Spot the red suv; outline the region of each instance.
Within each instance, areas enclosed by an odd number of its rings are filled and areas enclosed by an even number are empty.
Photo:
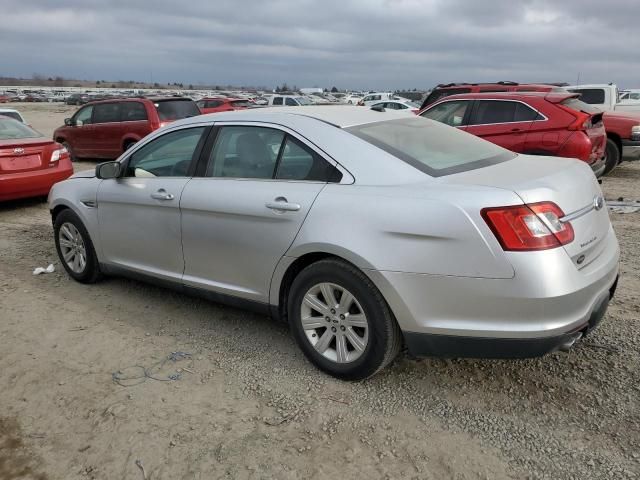
[[[251,101],[245,99],[231,98],[224,98],[204,98],[196,102],[203,114],[246,109],[255,106]]]
[[[136,98],[114,99],[92,102],[83,106],[70,118],[65,119],[65,125],[55,130],[52,138],[66,147],[73,161],[83,157],[107,159],[115,159],[125,150],[151,132],[173,121],[202,114],[195,103],[190,98],[176,97],[142,97]]]
[[[479,93],[448,96],[423,110],[419,115],[439,121],[476,135],[510,150],[519,153],[577,158],[586,162],[591,166],[597,176],[602,176],[605,167],[604,156],[606,137],[602,112],[579,100],[579,95],[565,91],[559,92],[546,92],[517,93]]]

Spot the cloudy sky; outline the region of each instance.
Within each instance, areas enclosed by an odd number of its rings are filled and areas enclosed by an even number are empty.
[[[506,80],[525,81],[547,81],[588,82],[615,82],[624,87],[640,87],[639,31],[637,0],[308,0],[0,0],[0,75],[29,77],[33,74],[93,79],[272,86],[286,82],[290,85],[370,89],[425,88],[441,82]]]

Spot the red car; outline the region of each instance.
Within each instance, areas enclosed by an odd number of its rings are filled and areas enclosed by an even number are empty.
[[[46,196],[54,183],[67,179],[73,174],[73,168],[68,154],[62,145],[46,138],[28,126],[11,118],[0,116],[0,201],[29,197]]]
[[[517,153],[577,158],[586,162],[591,166],[597,176],[602,175],[606,166],[604,157],[607,138],[603,122],[603,113],[578,99],[579,95],[565,91],[561,92],[537,92],[479,93],[448,96],[423,110],[419,115],[451,125],[485,139]]]
[[[153,131],[179,119],[200,115],[200,111],[192,99],[180,97],[144,97],[106,100],[87,103],[70,118],[65,119],[65,125],[55,130],[53,138],[66,147],[73,161],[83,157],[107,159],[115,159],[132,145]]]
[[[204,98],[196,102],[203,114],[213,113],[226,111],[241,110],[254,106],[254,104],[250,101],[245,99],[231,98]]]

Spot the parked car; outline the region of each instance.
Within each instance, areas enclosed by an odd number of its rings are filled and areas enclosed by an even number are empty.
[[[623,161],[636,161],[640,160],[640,115],[636,112],[615,111],[613,112],[604,112],[603,119],[607,135],[606,156],[607,168],[606,173],[611,170],[618,164]]]
[[[31,197],[46,196],[53,185],[57,182],[66,179],[72,175],[73,168],[68,155],[63,146],[46,138],[41,134],[23,123],[11,118],[0,116],[0,201]]]
[[[419,104],[411,102],[404,102],[391,100],[383,102],[376,103],[371,106],[372,109],[380,109],[401,111],[406,113],[410,113],[417,114],[419,111]]]
[[[109,159],[117,158],[120,154],[151,132],[176,120],[198,115],[202,113],[191,99],[180,97],[144,97],[97,101],[87,104],[81,108],[70,118],[65,119],[65,125],[56,129],[52,137],[66,147],[73,161],[83,157]]]
[[[312,104],[306,97],[298,95],[280,95],[276,94],[266,98],[269,106],[307,106]]]
[[[65,103],[68,105],[82,105],[88,103],[90,100],[90,96],[87,94],[75,93],[70,95],[66,98]]]
[[[7,103],[11,101],[11,97],[8,95],[4,94],[0,94],[0,103]]]
[[[27,123],[24,118],[19,111],[14,109],[8,108],[0,108],[0,116],[12,118],[22,123],[27,124]]]
[[[478,93],[447,96],[420,113],[423,117],[442,122],[478,136],[517,153],[576,158],[589,164],[597,176],[602,176],[605,168],[605,157],[606,135],[602,119],[603,113],[578,99],[579,95],[563,92]]]
[[[620,91],[620,102],[640,102],[640,90],[634,89],[630,90]]]
[[[343,102],[352,105],[356,105],[365,96],[362,94],[354,93],[350,93],[342,99]]]
[[[419,117],[346,106],[308,108],[251,109],[183,120],[145,138],[115,162],[107,162],[56,185],[49,196],[56,248],[66,272],[79,282],[93,283],[104,274],[145,278],[184,291],[273,315],[286,321],[303,352],[319,368],[337,377],[353,380],[369,377],[391,362],[404,344],[415,355],[511,357],[537,356],[569,346],[600,323],[617,286],[619,250],[599,186],[588,165],[578,160],[518,155],[460,130]]]
[[[366,95],[361,99],[357,103],[358,106],[371,106],[382,101],[395,100],[399,100],[399,98],[392,93],[386,92],[377,92],[379,93],[374,93]]]
[[[640,113],[640,102],[630,101],[621,102],[619,96],[619,91],[617,85],[613,84],[592,84],[588,85],[570,86],[565,87],[568,91],[581,94],[581,100],[603,111],[630,111]]]
[[[220,97],[218,98],[204,98],[196,102],[197,105],[203,114],[237,110],[249,108],[255,106],[252,102],[246,99]]]
[[[556,91],[563,92],[562,88],[552,84],[521,84],[516,82],[506,81],[500,81],[493,83],[458,83],[440,84],[433,88],[424,100],[420,108],[422,110],[439,100],[447,96],[453,95],[473,93],[487,93],[510,92],[534,92],[538,91],[543,92]]]

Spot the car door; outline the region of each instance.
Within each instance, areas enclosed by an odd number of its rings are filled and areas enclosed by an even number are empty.
[[[531,120],[522,121],[516,117],[516,112],[520,110],[521,102],[509,100],[487,100],[481,99],[476,101],[468,123],[466,131],[505,148],[515,152],[525,152],[527,134],[531,124]]]
[[[206,169],[201,177],[192,179],[186,186],[181,199],[182,221],[182,239],[185,257],[185,271],[183,281],[188,286],[267,304],[271,278],[277,264],[292,243],[318,194],[329,181],[339,181],[341,174],[332,163],[321,156],[284,127],[250,124],[225,123],[217,124],[215,142],[208,155]]]
[[[95,156],[102,158],[117,158],[120,154],[122,150],[121,141],[124,131],[123,125],[121,121],[121,102],[95,103],[93,110],[93,127],[92,148],[95,152]]]
[[[107,264],[164,279],[179,282],[183,274],[184,266],[181,238],[180,211],[180,198],[184,188],[192,175],[195,162],[201,150],[208,127],[203,125],[188,125],[165,133],[133,149],[122,163],[123,173],[120,178],[103,180],[98,188],[97,201],[100,242],[102,249],[102,257]]]
[[[92,123],[93,105],[88,105],[78,110],[72,118],[71,126],[67,127],[66,140],[71,146],[74,151],[74,154],[80,157],[89,157],[94,156],[95,152],[91,148],[91,143],[94,129]]]
[[[420,116],[446,124],[450,126],[456,127],[462,130],[466,130],[469,117],[472,110],[473,100],[446,100],[433,105],[423,112]]]

